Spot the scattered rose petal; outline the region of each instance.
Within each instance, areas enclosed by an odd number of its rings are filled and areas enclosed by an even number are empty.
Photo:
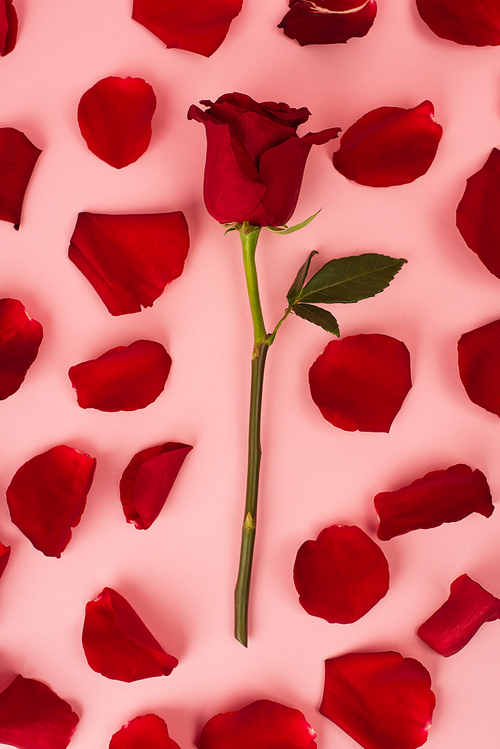
[[[374,499],[375,508],[379,518],[378,537],[384,541],[413,530],[434,528],[444,523],[462,520],[475,511],[489,518],[494,509],[488,484],[485,475],[477,469],[473,471],[468,465],[458,464],[445,469],[431,472],[407,486],[395,491],[378,493]]]
[[[500,389],[499,385],[500,369],[500,319],[463,334],[458,342],[458,361],[460,378],[470,400],[488,411],[500,416]]]
[[[491,152],[484,166],[467,180],[467,185],[463,196],[457,208],[456,217],[456,224],[463,238],[470,249],[477,254],[479,258],[490,272],[500,278],[500,150],[495,148]]]
[[[17,14],[13,4],[12,0],[0,0],[0,56],[5,56],[11,52],[14,48],[17,40],[18,22]]]
[[[78,525],[85,507],[87,495],[92,483],[96,465],[96,460],[80,451],[66,446],[60,445],[34,457],[19,468],[7,489],[7,500],[12,521],[32,543],[38,549],[48,556],[59,557],[70,541],[72,534],[71,529]]]
[[[500,618],[500,600],[489,593],[464,573],[451,584],[449,598],[431,617],[422,624],[418,630],[419,637],[438,653],[446,657],[456,654],[469,642],[483,624],[488,621],[493,621]]]
[[[300,711],[269,700],[258,700],[237,711],[219,714],[211,718],[205,725],[196,746],[200,749],[285,749],[315,749],[317,745],[315,741],[316,734]]]
[[[330,0],[289,0],[290,9],[277,27],[282,29],[287,37],[297,40],[301,46],[313,44],[326,44],[345,43],[351,38],[365,36],[373,25],[377,10],[376,0]]]
[[[500,45],[500,6],[496,0],[417,0],[417,9],[422,19],[437,36],[464,45],[479,46]]]
[[[325,661],[325,687],[320,712],[336,724],[365,749],[415,749],[426,742],[435,704],[435,697],[431,689],[431,678],[426,669],[417,661],[411,658],[404,658],[398,653],[390,651],[370,653],[351,653]]]
[[[161,344],[153,341],[139,340],[129,345],[113,348],[96,359],[83,362],[70,368],[69,377],[76,392],[78,404],[83,408],[94,408],[105,412],[126,411],[141,409],[152,403],[163,391],[171,366],[171,358]]]
[[[79,718],[68,703],[60,698],[44,683],[18,675],[0,695],[0,742],[24,749],[66,749],[75,731]]]
[[[41,324],[29,316],[21,302],[14,299],[0,299],[0,400],[5,399],[17,391],[24,380],[28,370],[35,360],[43,337],[43,330]]]
[[[26,190],[37,160],[41,153],[22,132],[10,127],[0,128],[0,219],[14,224],[14,228],[19,229],[23,202]]]
[[[3,543],[0,542],[0,577],[2,576],[5,570],[10,557],[11,550],[10,546],[6,547]]]
[[[323,618],[329,622],[345,624],[355,622],[363,616],[387,593],[389,586],[389,569],[387,561],[381,549],[366,533],[356,526],[345,526],[335,525],[323,530],[315,541],[306,541],[300,548],[297,554],[293,573],[295,586],[300,597],[299,602],[309,614]]]
[[[112,737],[109,745],[109,749],[180,749],[177,743],[169,737],[168,728],[164,720],[155,714],[149,714],[137,717],[127,723],[116,733]]]
[[[87,604],[82,637],[82,643],[89,666],[95,671],[108,678],[128,682],[163,675],[169,675],[179,662],[176,658],[166,653],[125,598],[112,589],[105,587],[98,597]]]
[[[388,432],[411,386],[410,356],[404,343],[383,334],[362,334],[331,341],[310,368],[309,379],[312,398],[326,420],[338,427],[348,431]]]
[[[148,148],[152,134],[151,123],[156,107],[156,97],[151,86],[140,78],[123,78],[111,76],[99,81],[82,95],[78,108],[78,121],[81,133],[90,151],[110,165],[118,169],[122,168],[136,161]]]
[[[433,104],[429,101],[425,101],[413,109],[405,109],[397,107],[381,107],[371,111],[362,117],[343,134],[339,150],[333,154],[333,162],[336,169],[347,178],[360,184],[375,187],[385,187],[410,183],[427,172],[433,161],[442,135],[442,127],[435,121]]]
[[[140,451],[132,459],[123,473],[120,483],[120,497],[127,522],[134,523],[137,529],[148,529],[158,516],[166,501],[178,474],[187,455],[191,450],[192,446],[180,443],[170,442]]]
[[[225,39],[232,21],[242,9],[242,0],[192,0],[188,3],[183,0],[133,0],[132,18],[146,28],[161,40],[168,48],[178,48],[208,57],[216,51]]]

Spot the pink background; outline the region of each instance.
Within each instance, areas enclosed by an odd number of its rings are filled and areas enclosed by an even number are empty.
[[[465,245],[454,225],[454,213],[468,176],[477,171],[500,140],[500,49],[463,47],[436,38],[419,18],[413,0],[382,0],[370,34],[342,45],[302,48],[276,28],[287,8],[285,0],[247,0],[221,48],[210,58],[170,49],[131,18],[131,1],[14,0],[20,20],[18,47],[0,62],[0,125],[20,128],[43,151],[27,191],[20,232],[0,221],[0,296],[18,298],[45,328],[41,352],[18,393],[1,403],[0,489],[2,496],[16,470],[29,458],[58,444],[67,444],[97,457],[97,471],[83,518],[61,559],[46,558],[11,524],[5,500],[0,502],[0,541],[12,545],[12,557],[0,584],[0,689],[17,673],[47,682],[81,717],[71,749],[106,749],[111,736],[126,721],[150,711],[162,715],[182,749],[192,748],[202,726],[212,716],[265,697],[301,709],[317,733],[321,749],[353,749],[357,744],[317,711],[322,696],[324,659],[352,651],[392,649],[420,660],[431,672],[437,703],[428,749],[495,749],[498,745],[498,660],[500,656],[500,622],[485,625],[463,651],[445,660],[417,638],[415,629],[447,598],[451,581],[465,572],[499,597],[500,515],[467,517],[463,521],[381,542],[392,572],[388,595],[358,623],[341,627],[310,616],[300,606],[291,578],[298,546],[332,523],[356,524],[375,536],[374,495],[406,484],[432,470],[463,462],[486,473],[495,502],[500,490],[499,419],[470,402],[458,378],[456,343],[461,334],[500,317],[500,284]],[[330,158],[339,141],[312,149],[294,222],[323,208],[309,228],[285,238],[263,231],[258,253],[265,318],[270,329],[282,314],[289,284],[310,250],[319,250],[314,268],[336,256],[380,251],[409,261],[387,291],[371,300],[335,309],[343,335],[382,332],[404,341],[412,356],[413,386],[389,434],[346,433],[325,422],[308,395],[307,371],[331,336],[293,316],[284,324],[269,355],[264,401],[262,481],[248,651],[232,639],[232,594],[236,571],[244,492],[251,332],[237,235],[227,234],[205,211],[201,193],[206,139],[201,125],[185,120],[189,104],[234,90],[311,109],[312,116],[301,132],[339,126],[345,129],[366,112],[381,105],[412,107],[431,99],[445,134],[428,174],[406,186],[375,190],[349,182],[333,169]],[[66,255],[78,211],[128,213],[172,211],[184,210],[193,240],[185,270],[153,307],[135,315],[113,317]],[[128,684],[109,680],[89,669],[80,643],[84,607],[107,585],[126,597],[167,651],[180,658],[172,675]],[[76,108],[83,92],[108,75],[142,77],[153,86],[158,100],[151,144],[145,155],[122,171],[112,168],[89,152],[76,124]],[[143,411],[112,414],[79,409],[67,375],[68,367],[140,338],[160,340],[172,356],[173,366],[164,394]],[[194,444],[162,515],[147,532],[126,524],[117,493],[120,475],[135,451],[167,440]]]

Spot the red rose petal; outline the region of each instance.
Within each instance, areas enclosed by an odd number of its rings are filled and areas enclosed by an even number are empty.
[[[181,275],[189,247],[189,235],[188,228],[183,212],[135,215],[113,215],[86,213],[79,213],[69,250],[69,257],[94,287],[111,314],[118,315],[139,312],[142,307],[150,307],[170,282]]]
[[[354,7],[345,8],[346,3],[340,0],[289,0],[290,10],[281,21],[277,28],[282,28],[287,37],[297,40],[301,46],[313,44],[326,44],[345,43],[351,38],[365,36],[373,25],[377,10],[377,6],[375,0],[356,1],[348,4]]]
[[[463,196],[457,208],[456,217],[456,224],[463,238],[470,249],[477,254],[479,258],[490,272],[500,278],[500,150],[495,148],[491,152],[484,166],[467,180],[467,185]]]
[[[120,483],[120,497],[127,522],[134,523],[137,529],[148,529],[158,516],[166,501],[178,474],[187,455],[191,450],[193,446],[171,442],[143,450],[134,455],[123,474]]]
[[[14,224],[14,228],[19,229],[23,202],[26,190],[37,160],[41,153],[23,133],[13,128],[0,128],[0,219]]]
[[[237,711],[219,714],[211,718],[205,725],[196,746],[200,749],[285,749],[315,749],[317,745],[315,741],[316,734],[300,711],[268,700],[258,700]]]
[[[242,0],[192,0],[188,3],[183,0],[134,0],[133,5],[132,18],[150,31],[170,48],[179,48],[208,57],[216,51],[225,39],[232,21],[242,9]]]
[[[17,40],[18,22],[17,14],[13,4],[12,0],[0,0],[0,56],[5,56],[11,52],[14,48]]]
[[[426,173],[433,161],[442,135],[442,127],[434,120],[434,108],[431,102],[425,101],[413,109],[404,109],[397,107],[382,107],[371,111],[362,117],[344,133],[341,139],[340,148],[333,156],[333,162],[336,169],[346,177],[360,184],[375,187],[385,187],[409,183]]]
[[[180,749],[177,743],[169,737],[168,728],[164,720],[155,714],[149,714],[137,717],[127,723],[116,733],[112,737],[109,745],[109,749]]]
[[[410,359],[408,350],[403,343],[389,336],[378,334],[362,334],[331,341],[310,368],[309,379],[312,398],[326,420],[338,427],[348,431],[363,431],[388,432],[411,386]]]
[[[136,161],[148,148],[152,134],[151,123],[156,107],[156,97],[151,86],[140,78],[122,78],[112,76],[101,80],[83,94],[78,107],[78,121],[82,135],[90,151],[107,163],[118,169],[122,168]]]
[[[10,557],[11,550],[10,546],[6,547],[5,545],[0,542],[0,577],[2,576],[5,570]]]
[[[482,46],[491,45],[495,46],[500,44],[500,6],[496,0],[417,0],[417,9],[422,19],[437,36],[463,45]]]
[[[171,358],[161,344],[153,341],[139,340],[126,347],[122,346],[111,349],[96,359],[83,362],[70,368],[69,377],[77,394],[78,404],[83,408],[93,408],[108,412],[137,410],[145,407],[154,401],[163,391],[171,366]]]
[[[465,574],[455,580],[451,585],[449,598],[431,617],[422,624],[418,630],[419,637],[438,653],[446,657],[456,654],[469,642],[483,624],[488,621],[493,621],[500,618],[500,600],[496,598]]]
[[[460,378],[470,400],[488,411],[500,416],[500,320],[497,320],[462,335],[458,343],[458,361]]]
[[[43,330],[40,323],[29,317],[22,303],[14,299],[5,298],[0,300],[0,400],[7,398],[18,390],[24,380],[28,370],[35,360],[43,337]]]
[[[315,541],[307,541],[300,548],[296,557],[293,574],[295,586],[300,597],[299,602],[309,614],[323,618],[332,623],[353,623],[363,616],[387,593],[389,586],[389,569],[387,561],[381,549],[366,533],[356,526],[345,526],[335,525],[323,530]]]
[[[92,483],[97,460],[77,450],[66,446],[60,445],[32,458],[19,468],[7,489],[7,500],[12,521],[31,542],[34,546],[48,556],[54,556],[59,558],[71,539],[71,529],[78,525],[85,507],[87,495]]]
[[[395,491],[379,493],[373,500],[379,519],[378,537],[383,541],[416,529],[425,529],[437,527],[443,523],[459,521],[473,512],[477,512],[489,518],[494,509],[488,484],[483,473],[477,469],[473,471],[469,466],[458,464],[445,469],[431,472],[407,486]]]
[[[44,683],[18,675],[14,680],[0,695],[0,742],[24,749],[66,749],[72,737],[79,719],[68,703],[60,698]]]
[[[82,637],[82,643],[89,666],[95,671],[108,678],[128,682],[163,675],[169,675],[179,662],[176,658],[166,653],[125,598],[112,589],[105,587],[99,596],[87,604]]]
[[[320,712],[335,723],[365,749],[415,749],[425,743],[431,723],[435,700],[431,687],[431,678],[426,669],[417,661],[411,658],[404,658],[398,653],[389,651],[373,653],[351,653],[325,661],[325,687]]]

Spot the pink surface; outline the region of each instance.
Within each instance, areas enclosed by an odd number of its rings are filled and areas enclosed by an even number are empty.
[[[389,592],[365,617],[351,625],[336,625],[308,615],[299,605],[291,574],[300,544],[334,523],[358,525],[374,538],[376,525],[373,496],[405,485],[429,472],[463,462],[485,473],[495,502],[500,490],[499,419],[470,402],[458,378],[456,343],[463,333],[500,317],[500,283],[467,247],[453,224],[466,179],[480,168],[500,138],[499,79],[500,49],[464,47],[436,38],[419,18],[413,0],[383,0],[368,36],[340,45],[302,48],[276,28],[288,8],[284,0],[246,0],[220,49],[210,58],[167,48],[131,17],[131,2],[90,0],[83,2],[16,0],[20,33],[15,51],[0,60],[0,126],[20,128],[42,152],[26,194],[20,231],[0,221],[0,297],[19,298],[45,329],[40,353],[19,391],[1,403],[0,489],[3,494],[17,469],[30,457],[63,443],[97,457],[97,469],[83,517],[61,559],[43,557],[10,521],[5,499],[0,502],[0,540],[13,551],[0,585],[0,689],[17,673],[48,683],[81,717],[71,749],[106,749],[112,734],[135,716],[154,711],[167,721],[170,735],[184,749],[192,748],[203,725],[215,713],[238,709],[257,699],[271,699],[301,710],[316,731],[321,749],[353,749],[357,744],[318,712],[323,686],[324,660],[352,651],[395,650],[420,661],[431,673],[437,702],[428,749],[495,749],[498,745],[498,660],[500,656],[500,622],[487,623],[461,652],[447,660],[432,651],[416,636],[416,630],[447,598],[451,581],[465,572],[495,596],[500,596],[500,515],[480,516],[381,542],[392,573]],[[310,250],[318,250],[313,267],[341,255],[377,252],[409,259],[390,287],[376,298],[335,308],[343,336],[379,332],[403,340],[412,355],[413,386],[388,435],[340,431],[324,420],[309,396],[307,370],[332,337],[293,315],[283,326],[269,355],[264,398],[262,478],[248,650],[232,638],[232,593],[236,573],[246,465],[247,408],[252,337],[237,235],[224,232],[206,212],[201,195],[206,140],[203,127],[185,118],[190,104],[231,91],[310,108],[312,116],[300,133],[338,126],[344,130],[369,110],[384,105],[410,108],[429,98],[445,134],[429,172],[408,186],[374,189],[347,181],[330,164],[339,141],[312,148],[294,222],[323,209],[307,228],[284,238],[263,230],[257,253],[265,318],[270,329],[283,313],[287,288]],[[113,318],[88,282],[66,256],[78,212],[131,213],[184,211],[193,241],[183,274],[150,309]],[[85,605],[108,585],[126,598],[164,648],[180,660],[172,675],[128,684],[108,680],[88,668],[80,641]],[[149,149],[136,163],[118,171],[91,154],[80,134],[75,114],[82,93],[109,75],[142,77],[153,86],[158,102]],[[79,408],[67,374],[69,367],[141,338],[160,341],[174,360],[164,393],[145,410],[108,414]],[[135,452],[170,440],[193,445],[162,513],[149,530],[141,532],[125,522],[118,491],[120,476]]]

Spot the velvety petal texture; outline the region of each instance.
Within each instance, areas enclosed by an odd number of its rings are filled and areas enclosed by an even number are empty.
[[[316,734],[300,711],[269,700],[258,700],[237,711],[219,714],[210,719],[205,725],[196,745],[200,749],[314,749],[318,746],[315,741]]]
[[[167,725],[163,719],[154,714],[147,714],[136,718],[128,722],[116,733],[112,737],[109,745],[109,749],[180,749],[177,743],[170,738]]]
[[[316,541],[306,541],[300,548],[296,557],[293,574],[295,586],[300,597],[299,602],[309,614],[323,618],[329,622],[345,624],[355,622],[363,616],[387,593],[389,586],[389,569],[387,561],[381,549],[366,533],[356,526],[345,526],[335,525],[321,531]]]
[[[87,495],[92,483],[96,465],[96,459],[76,449],[60,445],[34,457],[19,468],[7,489],[7,501],[12,521],[27,537],[35,547],[48,556],[59,557],[70,541],[72,534],[71,529],[78,525],[85,507]]]
[[[44,683],[18,675],[0,695],[0,742],[24,749],[66,749],[75,731],[79,718],[68,703],[60,698]]]
[[[500,45],[500,6],[496,0],[416,0],[418,11],[422,19],[437,36],[464,45],[479,46]]]
[[[456,522],[475,512],[488,517],[492,514],[494,509],[489,487],[486,478],[482,472],[463,464],[457,464],[446,469],[431,472],[407,486],[395,491],[378,493],[374,499],[375,508],[379,518],[378,537],[384,541],[413,530],[433,528],[447,522]]]
[[[0,0],[0,56],[5,56],[11,52],[14,48],[17,40],[18,22],[17,14],[14,6],[12,0]]]
[[[151,86],[140,78],[124,78],[112,76],[101,80],[83,94],[78,107],[78,125],[90,151],[110,165],[118,169],[125,167],[134,162],[145,153],[150,143],[152,132],[151,123],[156,107],[156,97]]]
[[[170,282],[182,274],[189,247],[189,233],[184,214],[179,211],[159,214],[116,215],[80,213],[70,242],[69,257],[94,287],[111,314],[118,315],[139,312],[144,307],[150,307],[163,292]]]
[[[28,370],[35,360],[43,337],[43,330],[41,324],[29,316],[23,304],[17,299],[4,298],[0,300],[0,400],[7,398],[18,390],[24,380]]]
[[[171,366],[171,358],[162,345],[154,341],[140,340],[129,345],[113,348],[94,360],[90,360],[71,367],[68,374],[77,395],[78,404],[83,408],[94,408],[98,410],[109,412],[138,410],[145,407],[154,401],[163,391]]]
[[[14,128],[6,127],[0,129],[0,219],[14,224],[14,228],[19,229],[24,198],[34,167],[41,152],[23,133]]]
[[[181,443],[170,442],[140,451],[132,459],[123,473],[120,483],[120,497],[127,522],[133,523],[137,529],[148,529],[161,512],[179,472],[192,446]]]
[[[460,378],[467,393],[472,402],[493,413],[500,417],[500,319],[463,334],[458,342],[458,362]]]
[[[391,425],[411,387],[410,355],[404,343],[383,334],[360,334],[330,342],[310,368],[309,381],[312,399],[326,420],[334,425],[347,431],[389,432]]]
[[[445,657],[453,655],[460,651],[472,638],[485,622],[496,620],[500,618],[500,600],[493,596],[467,575],[463,574],[452,583],[448,600],[427,620],[418,628],[418,636],[434,650]]]
[[[434,160],[443,130],[434,117],[434,107],[430,101],[425,101],[413,109],[405,109],[397,107],[381,107],[371,111],[362,117],[343,134],[339,150],[333,154],[333,163],[336,169],[347,178],[360,184],[375,187],[385,187],[409,183],[426,173]]]
[[[10,546],[6,547],[3,543],[0,542],[0,577],[2,576],[5,570],[10,557],[11,550]]]
[[[87,604],[82,637],[82,643],[89,666],[95,671],[111,679],[129,682],[161,675],[169,675],[178,664],[178,659],[166,653],[125,598],[111,588],[105,587],[99,596]]]
[[[232,21],[242,9],[242,0],[192,0],[188,3],[183,0],[133,0],[132,18],[149,30],[170,48],[178,48],[208,57],[216,51],[225,39]]]
[[[300,45],[345,43],[351,38],[365,36],[373,25],[377,10],[376,0],[289,0],[290,9],[277,27],[283,29],[285,36],[298,41]]]
[[[477,254],[479,258],[490,272],[500,278],[500,150],[495,148],[491,152],[486,162],[482,168],[468,179],[464,194],[457,208],[456,217],[456,224],[463,238],[470,249]]]
[[[396,651],[369,653],[351,653],[325,661],[325,686],[320,712],[335,723],[365,749],[415,749],[426,742],[435,704],[435,697],[431,689],[431,679],[427,670],[417,661],[411,658],[404,658]]]

